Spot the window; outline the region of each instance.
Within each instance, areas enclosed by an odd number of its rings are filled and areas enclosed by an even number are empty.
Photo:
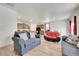
[[[45,25],[45,31],[50,31],[50,24],[48,23],[46,24]]]

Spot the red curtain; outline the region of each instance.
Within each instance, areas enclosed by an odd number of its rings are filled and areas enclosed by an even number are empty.
[[[69,31],[71,35],[71,19],[69,22],[69,29],[70,27]]]
[[[74,35],[77,35],[77,25],[76,16],[74,16]]]

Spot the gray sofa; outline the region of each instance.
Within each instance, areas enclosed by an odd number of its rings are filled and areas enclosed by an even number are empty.
[[[14,42],[14,50],[18,51],[19,54],[22,55],[32,49],[37,46],[41,43],[41,39],[40,38],[36,38],[34,32],[29,32],[26,31],[22,32],[15,32],[14,37],[12,37],[12,39]]]
[[[78,48],[74,45],[67,42],[66,41],[68,37],[67,36],[63,36],[62,39],[62,55],[65,56],[79,56],[79,48]]]
[[[68,43],[64,41],[62,43],[62,55],[65,56],[79,56],[79,48],[76,48],[75,46]]]

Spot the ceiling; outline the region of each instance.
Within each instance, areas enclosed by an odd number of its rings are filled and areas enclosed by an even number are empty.
[[[65,20],[69,18],[73,15],[74,15],[75,12],[77,12],[79,5],[79,4],[75,3],[17,3],[13,4],[7,4],[10,5],[14,6],[15,9],[18,13],[18,21],[21,21],[31,23],[38,23],[49,22],[57,20]]]

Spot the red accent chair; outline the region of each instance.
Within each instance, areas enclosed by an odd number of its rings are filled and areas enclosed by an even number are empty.
[[[60,40],[60,33],[58,32],[45,32],[44,36],[45,40],[57,42],[61,41]]]

